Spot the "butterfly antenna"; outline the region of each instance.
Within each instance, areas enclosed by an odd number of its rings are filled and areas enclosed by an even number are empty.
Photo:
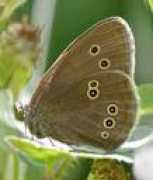
[[[52,138],[50,137],[49,136],[49,140],[51,144],[51,146],[56,147],[56,146]]]

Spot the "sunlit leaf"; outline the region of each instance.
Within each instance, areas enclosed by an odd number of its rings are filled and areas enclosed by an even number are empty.
[[[24,139],[13,136],[7,136],[6,141],[21,157],[25,159],[25,158],[33,161],[40,164],[47,164],[49,169],[50,175],[55,178],[53,179],[56,180],[65,180],[69,179],[78,180],[78,179],[82,180],[86,180],[86,178],[90,170],[90,166],[92,162],[92,160],[85,158],[74,156],[69,152],[65,150],[61,150],[56,148],[46,148],[35,144],[29,140]]]
[[[33,143],[29,140],[21,138],[19,138],[14,136],[10,136],[6,138],[7,143],[15,150],[21,155],[26,156],[31,159],[39,163],[45,164],[44,163],[52,164],[59,160],[63,159],[68,158],[70,157],[69,153],[66,151],[55,149],[50,150],[50,149],[42,147],[38,145]]]

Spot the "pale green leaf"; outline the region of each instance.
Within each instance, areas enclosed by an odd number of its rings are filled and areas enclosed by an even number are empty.
[[[65,159],[70,157],[69,153],[66,151],[61,150],[53,148],[54,149],[51,149],[39,146],[40,145],[35,144],[29,140],[27,140],[29,139],[19,138],[15,136],[8,136],[6,139],[6,141],[13,149],[17,151],[18,154],[26,158],[30,158],[32,160],[41,164],[49,164],[49,165],[53,164],[59,160]]]
[[[141,115],[148,114],[153,114],[153,84],[142,84],[144,85],[140,85],[138,89],[138,91],[140,98],[140,111]]]
[[[29,140],[23,138],[19,138],[14,136],[8,136],[6,139],[7,144],[9,144],[18,154],[20,156],[25,159],[31,160],[39,164],[45,164],[49,167],[48,172],[53,179],[56,180],[65,180],[69,179],[78,180],[78,179],[82,180],[86,180],[87,177],[90,170],[90,166],[92,162],[92,160],[85,158],[74,156],[69,152],[65,150],[61,150],[56,148],[48,148],[42,147],[36,144],[35,144]]]

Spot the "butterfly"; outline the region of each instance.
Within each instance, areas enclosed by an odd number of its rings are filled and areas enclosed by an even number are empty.
[[[38,138],[48,137],[52,137],[52,138],[70,145],[90,145],[107,151],[111,151],[117,148],[123,143],[125,142],[134,126],[137,118],[138,106],[138,96],[136,91],[134,79],[135,59],[135,44],[132,32],[127,22],[123,19],[119,17],[111,17],[97,23],[73,41],[61,54],[55,62],[44,75],[41,80],[33,95],[26,111],[25,120],[32,134],[35,134]]]

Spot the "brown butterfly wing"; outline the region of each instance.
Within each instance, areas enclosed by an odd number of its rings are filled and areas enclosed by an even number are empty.
[[[41,101],[37,102],[34,113],[30,112],[29,117],[34,124],[35,127],[37,123],[37,131],[41,129],[41,133],[44,132],[44,136],[49,136],[62,142],[70,144],[81,145],[92,145],[107,150],[111,150],[116,148],[122,144],[126,140],[129,135],[129,133],[135,122],[137,109],[137,100],[135,92],[134,87],[127,75],[121,72],[111,71],[112,72],[99,73],[86,77],[78,82],[73,83],[66,89],[63,85],[63,90],[57,94],[54,90],[54,83],[56,86],[56,82],[53,81],[51,86],[46,87],[45,91],[43,91],[43,95]],[[88,89],[89,81],[95,80],[99,83],[98,88],[100,93],[97,99],[90,99],[87,93]],[[114,104],[118,107],[118,112],[115,116],[109,114],[107,109],[110,104]],[[114,119],[115,125],[113,128],[107,128],[104,123],[109,117]],[[109,137],[103,137],[103,133],[109,134]],[[32,129],[31,129],[33,133],[38,134]],[[32,107],[33,111],[35,109]]]
[[[107,150],[113,149],[118,146],[128,137],[128,133],[133,125],[136,114],[136,98],[130,81],[128,77],[122,73],[114,72],[118,69],[133,78],[134,70],[134,42],[132,34],[128,25],[123,19],[117,17],[115,18],[110,18],[97,24],[78,38],[65,50],[54,64],[43,77],[38,87],[31,100],[27,117],[27,122],[32,132],[38,136],[43,137],[50,136],[61,141],[71,144],[91,144],[98,147],[102,147]],[[104,131],[102,124],[105,117],[107,103],[118,102],[120,107],[120,112],[117,117],[118,126],[113,131],[109,131],[110,138],[106,140],[100,138],[100,133]],[[104,91],[102,96],[95,101],[88,101],[87,94],[87,82],[91,79],[98,78],[103,84],[101,91]],[[103,68],[99,62],[105,59],[109,61],[107,68]],[[97,47],[97,52],[95,51],[94,47]],[[110,70],[115,71],[110,73]],[[122,129],[121,133],[118,132]]]
[[[71,43],[68,48],[64,51],[58,59],[50,69],[47,74],[50,82],[52,78],[50,75],[52,71],[58,74],[57,79],[59,83],[65,83],[65,80],[69,81],[70,83],[79,80],[83,78],[87,75],[92,74],[103,71],[112,70],[118,70],[122,71],[127,74],[131,77],[133,77],[134,71],[134,56],[135,48],[134,39],[130,28],[126,22],[121,18],[117,17],[113,17],[99,22],[84,33]],[[108,60],[110,65],[106,68],[102,68],[99,66],[100,62],[105,59]],[[94,52],[94,46],[98,46],[97,53],[91,53],[92,47]]]

